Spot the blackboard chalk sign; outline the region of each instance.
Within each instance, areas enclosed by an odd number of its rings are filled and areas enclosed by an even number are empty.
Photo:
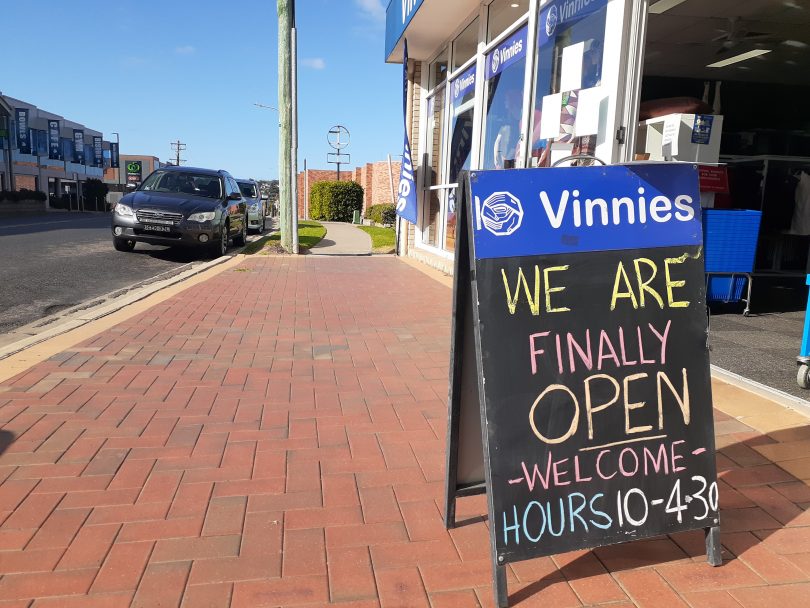
[[[456,497],[487,492],[497,604],[507,606],[504,564],[526,559],[687,530],[706,529],[708,562],[719,565],[719,513],[715,460],[698,168],[694,165],[657,163],[620,166],[470,172],[462,181],[454,292],[450,409],[448,439],[446,525],[454,527]]]

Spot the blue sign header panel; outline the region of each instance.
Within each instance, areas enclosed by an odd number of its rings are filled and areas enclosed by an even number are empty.
[[[522,59],[526,56],[527,46],[527,36],[528,28],[524,27],[508,38],[499,45],[487,55],[485,76],[487,80],[501,73],[504,69]]]
[[[607,5],[607,0],[552,0],[540,13],[538,20],[538,46],[542,46],[555,37],[558,28],[563,28],[567,24],[580,19],[594,13]]]
[[[475,88],[477,66],[473,65],[463,73],[455,78],[451,86],[453,106],[456,107],[470,100],[474,96]]]
[[[697,165],[683,163],[651,163],[625,166],[549,168],[471,172],[470,177],[475,255],[476,259],[691,245],[703,245]]]
[[[385,60],[387,60],[391,55],[413,17],[425,0],[391,0],[386,11]]]

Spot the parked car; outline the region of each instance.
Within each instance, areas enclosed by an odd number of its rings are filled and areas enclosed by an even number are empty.
[[[125,195],[116,205],[112,213],[113,246],[119,251],[132,251],[138,241],[158,245],[192,246],[205,249],[210,256],[217,257],[225,254],[231,237],[235,245],[245,245],[247,229],[247,204],[235,180],[227,171],[182,167],[165,167],[152,172],[136,190]]]
[[[257,181],[250,179],[239,179],[237,182],[243,196],[247,200],[248,216],[248,229],[254,230],[260,233],[264,232],[266,226],[267,206],[267,201],[266,197],[262,196]]]

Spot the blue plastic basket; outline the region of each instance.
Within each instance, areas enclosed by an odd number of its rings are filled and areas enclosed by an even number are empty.
[[[732,278],[731,276],[709,276],[707,286],[707,300],[711,302],[739,302],[742,298],[744,289],[746,288],[747,277],[743,275],[739,275]],[[732,279],[734,282],[732,286]]]
[[[761,217],[761,212],[748,210],[723,210],[705,209],[703,213],[704,247],[705,251],[705,272],[753,272]],[[728,284],[726,284],[726,295],[728,292]]]

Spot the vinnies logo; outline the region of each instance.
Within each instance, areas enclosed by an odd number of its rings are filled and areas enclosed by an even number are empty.
[[[557,5],[552,5],[547,13],[545,27],[546,33],[549,37],[553,35],[555,31],[559,21],[558,10]]]
[[[478,229],[484,228],[495,236],[509,236],[519,229],[522,223],[524,212],[520,200],[508,192],[496,192],[491,195],[481,204],[476,196],[476,205],[478,209],[477,217]]]
[[[497,73],[500,66],[500,53],[496,50],[492,57],[491,64],[491,69],[492,73]]]

